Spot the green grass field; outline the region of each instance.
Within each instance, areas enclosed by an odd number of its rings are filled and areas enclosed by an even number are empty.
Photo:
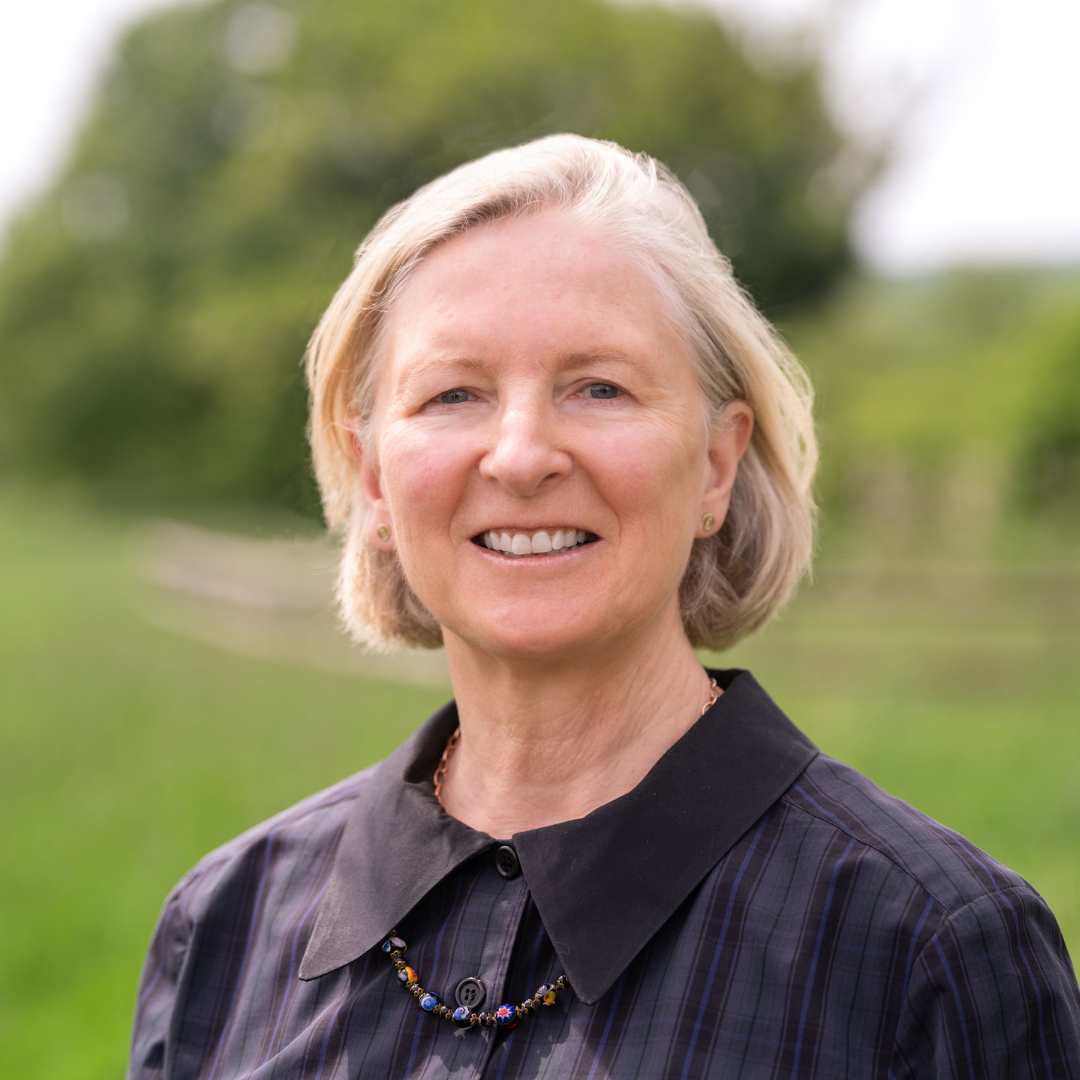
[[[158,630],[139,619],[133,554],[134,518],[93,512],[76,502],[25,490],[0,491],[0,875],[0,1074],[25,1080],[117,1077],[122,1071],[140,960],[162,898],[180,874],[207,850],[259,820],[382,756],[442,701],[438,692],[243,657]],[[1076,620],[1076,571],[1016,573],[1002,585],[991,574],[887,577],[841,567],[827,568],[778,626],[724,661],[751,667],[791,716],[827,751],[859,767],[888,789],[965,834],[1032,880],[1054,906],[1075,954],[1080,944],[1080,635]]]

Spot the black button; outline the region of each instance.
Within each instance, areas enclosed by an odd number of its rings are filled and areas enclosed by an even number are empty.
[[[519,874],[521,869],[519,860],[514,848],[506,844],[498,848],[495,854],[495,864],[500,875],[507,879],[515,878]]]
[[[458,1005],[474,1011],[481,1006],[486,996],[486,991],[482,982],[478,978],[470,977],[462,980],[458,985],[455,992],[455,998]]]

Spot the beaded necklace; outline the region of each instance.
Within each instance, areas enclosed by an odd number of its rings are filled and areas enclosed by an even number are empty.
[[[461,1028],[483,1026],[510,1029],[516,1026],[522,1017],[529,1015],[541,1006],[551,1006],[555,1004],[559,990],[570,986],[565,975],[560,975],[553,984],[540,986],[532,996],[518,1005],[503,1003],[492,1013],[477,1013],[464,1005],[452,1010],[443,1004],[440,995],[420,986],[418,973],[403,959],[408,945],[398,936],[395,928],[381,946],[382,952],[388,956],[397,972],[398,981],[416,998],[422,1011],[449,1020]],[[441,791],[448,762],[460,739],[461,729],[459,725],[449,738],[433,776],[434,797],[441,803]],[[710,696],[702,709],[702,716],[717,702],[720,692],[716,679],[710,679]]]
[[[389,956],[397,973],[398,981],[416,998],[420,1008],[425,1012],[451,1021],[460,1028],[483,1026],[507,1029],[515,1027],[522,1017],[529,1015],[541,1006],[555,1005],[558,991],[568,986],[567,978],[562,974],[553,984],[540,986],[533,996],[518,1005],[507,1003],[501,1005],[492,1013],[477,1013],[464,1005],[452,1010],[443,1004],[440,995],[420,986],[418,974],[402,959],[408,945],[396,935],[396,929],[381,946],[382,951]]]

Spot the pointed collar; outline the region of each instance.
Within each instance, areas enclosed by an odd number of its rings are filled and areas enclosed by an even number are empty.
[[[819,751],[790,721],[747,671],[709,671],[725,691],[712,708],[665,753],[636,788],[582,818],[515,834],[512,840],[537,909],[576,995],[588,1004],[597,1000],[714,866],[802,772]],[[351,811],[300,970],[301,979],[313,979],[354,960],[380,942],[436,884],[466,861],[497,842],[446,814],[433,795],[431,777],[448,738],[459,722],[453,701],[438,712],[377,768]]]

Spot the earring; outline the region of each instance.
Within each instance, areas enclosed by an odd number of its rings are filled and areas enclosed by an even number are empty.
[[[710,532],[713,528],[715,526],[716,520],[713,514],[707,512],[701,520],[701,528],[706,532]]]
[[[389,527],[385,524],[379,524],[376,529],[376,533],[379,539],[385,542],[389,540],[391,535]]]

